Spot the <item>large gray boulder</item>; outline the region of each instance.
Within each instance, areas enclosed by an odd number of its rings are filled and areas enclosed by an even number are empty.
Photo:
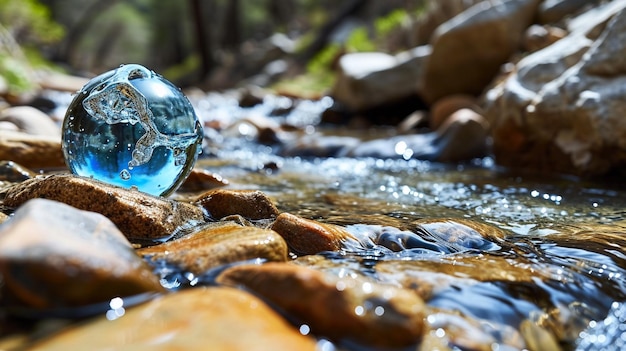
[[[602,175],[614,170],[624,171],[626,167],[626,84],[626,10],[626,1],[618,0],[594,9],[572,20],[569,25],[570,34],[554,44],[532,54],[520,61],[511,75],[486,93],[486,115],[493,127],[494,150],[498,163],[508,166],[580,175]]]
[[[427,103],[432,103],[445,96],[455,94],[465,94],[478,95],[484,90],[497,74],[503,64],[507,62],[520,47],[525,30],[532,22],[538,6],[539,0],[510,0],[506,1],[484,1],[477,4],[439,26],[431,39],[432,53],[424,68],[419,90],[422,97]]]
[[[422,73],[422,68],[430,53],[430,46],[420,46],[394,56],[380,52],[358,53],[351,53],[342,56],[339,61],[339,75],[331,93],[335,99],[353,111],[364,111],[370,108],[395,102],[411,96],[417,96],[417,83]]]

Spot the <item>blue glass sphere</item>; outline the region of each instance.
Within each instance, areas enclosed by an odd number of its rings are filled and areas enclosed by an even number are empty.
[[[66,163],[74,174],[93,178],[105,182],[127,188],[135,187],[139,190],[154,195],[166,196],[175,191],[188,175],[193,167],[200,151],[203,133],[202,128],[192,106],[181,90],[157,74],[140,65],[129,64],[103,74],[89,81],[77,94],[69,106],[63,123],[62,146]]]

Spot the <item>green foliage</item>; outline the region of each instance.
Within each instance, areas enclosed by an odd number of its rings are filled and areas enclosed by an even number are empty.
[[[32,78],[31,69],[28,63],[6,54],[0,53],[0,76],[7,82],[9,92],[13,94],[18,94],[29,91],[35,87]]]
[[[376,20],[374,24],[376,32],[376,36],[379,38],[382,38],[386,36],[396,29],[402,26],[403,23],[407,20],[409,16],[408,12],[404,9],[396,9],[385,16],[381,17]]]
[[[345,43],[346,50],[352,52],[359,52],[376,51],[376,45],[371,39],[366,28],[364,27],[359,27],[353,30],[353,31],[347,39]]]
[[[187,57],[182,63],[169,67],[162,71],[162,75],[167,79],[171,81],[178,81],[190,75],[198,69],[200,65],[200,58],[198,54],[194,54]]]
[[[333,62],[339,54],[341,50],[340,45],[332,44],[328,45],[323,49],[314,57],[308,62],[307,67],[307,72],[317,74],[330,70]]]
[[[64,34],[64,29],[52,20],[48,8],[40,3],[36,0],[0,0],[0,23],[22,43],[52,43],[61,39]]]
[[[51,19],[48,8],[35,0],[0,0],[0,76],[7,82],[9,93],[14,94],[20,94],[31,90],[36,87],[33,76],[33,63],[39,67],[43,66],[50,67],[51,65],[44,60],[39,52],[30,48],[40,45],[51,44],[61,39],[65,30]]]
[[[272,85],[271,89],[281,94],[285,94],[307,98],[315,99],[320,97],[327,93],[329,88],[331,87],[334,81],[334,76],[327,72],[325,74],[319,75],[308,73],[299,75],[289,79],[282,80]]]

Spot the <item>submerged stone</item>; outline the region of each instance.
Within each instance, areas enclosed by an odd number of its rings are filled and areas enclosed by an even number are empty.
[[[68,109],[63,124],[63,149],[66,162],[73,173],[128,188],[133,187],[153,195],[167,195],[175,191],[188,175],[196,161],[203,134],[202,128],[191,104],[178,88],[157,74],[139,65],[131,64],[103,74],[93,79],[78,92]]]

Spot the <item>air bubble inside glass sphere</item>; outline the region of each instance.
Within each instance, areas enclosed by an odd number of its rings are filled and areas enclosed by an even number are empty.
[[[157,74],[140,65],[129,64],[103,74],[89,81],[76,95],[68,108],[63,124],[62,147],[67,165],[74,174],[87,177],[127,188],[135,187],[139,190],[154,195],[168,195],[177,189],[189,174],[201,149],[202,128],[192,106],[181,90]]]

